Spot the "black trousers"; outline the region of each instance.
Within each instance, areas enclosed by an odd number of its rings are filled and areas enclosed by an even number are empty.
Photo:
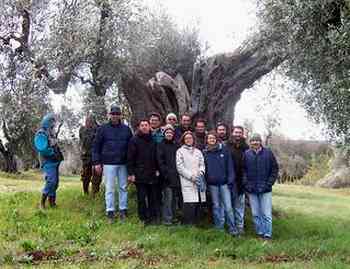
[[[200,222],[201,214],[201,208],[200,203],[183,203],[183,224],[190,225],[195,225],[199,223]]]
[[[155,221],[160,219],[160,210],[159,189],[158,185],[154,184],[150,184],[138,183],[136,185],[137,194],[138,210],[139,219],[144,222],[148,222]]]

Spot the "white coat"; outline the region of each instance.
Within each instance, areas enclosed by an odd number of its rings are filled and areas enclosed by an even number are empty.
[[[206,202],[206,197],[205,192],[200,192],[200,201],[199,198],[199,194],[197,185],[193,182],[193,178],[200,174],[204,175],[205,171],[204,157],[201,151],[194,147],[184,145],[178,149],[176,153],[176,162],[177,170],[180,176],[181,189],[184,203],[191,203]]]

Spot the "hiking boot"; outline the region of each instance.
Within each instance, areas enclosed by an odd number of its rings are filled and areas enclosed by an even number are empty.
[[[109,223],[112,224],[115,222],[115,216],[114,211],[108,211],[107,214],[107,218]]]
[[[46,194],[42,194],[40,205],[40,209],[45,209],[46,207],[46,205],[45,204],[48,196]]]
[[[54,197],[49,197],[49,204],[51,208],[56,208],[57,207],[56,202],[56,198]]]
[[[120,221],[124,222],[126,220],[127,216],[127,210],[120,210],[119,215]]]

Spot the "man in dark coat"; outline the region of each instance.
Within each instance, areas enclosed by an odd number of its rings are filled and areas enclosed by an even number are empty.
[[[157,146],[157,159],[159,167],[162,180],[163,195],[162,208],[162,217],[164,225],[172,225],[174,217],[176,208],[176,202],[177,198],[181,198],[181,188],[180,181],[176,166],[176,152],[179,147],[174,138],[175,133],[173,125],[168,124],[163,128],[165,136],[164,140]]]
[[[195,127],[194,125],[195,131],[195,143],[196,148],[197,148],[202,151],[205,149],[206,145],[206,140],[205,142],[206,134],[206,123],[204,119],[203,119],[200,118],[195,121]]]
[[[218,136],[219,142],[223,144],[224,145],[226,145],[229,139],[229,128],[225,123],[221,122],[218,122],[216,126],[216,132]]]
[[[92,193],[94,197],[99,191],[102,178],[101,175],[97,174],[93,168],[92,161],[92,149],[93,143],[96,133],[98,126],[96,121],[93,115],[87,115],[84,126],[79,129],[79,133],[81,156],[82,164],[81,179],[83,186],[83,191],[86,196],[89,192],[89,186],[91,181],[92,185]]]
[[[253,221],[255,225],[256,234],[260,237],[268,240],[272,238],[272,187],[276,180],[277,179],[279,167],[275,157],[271,150],[262,146],[262,140],[260,135],[254,134],[250,139],[250,149],[244,153],[244,167],[243,186],[245,191],[248,195],[252,212]]]
[[[128,148],[128,159],[127,163],[128,175],[128,180],[136,185],[138,205],[138,213],[140,220],[147,224],[153,223],[155,224],[160,221],[160,204],[158,192],[159,190],[158,186],[159,182],[159,174],[156,156],[156,147],[157,145],[152,138],[149,121],[145,119],[139,122],[137,133],[130,141]]]
[[[116,177],[118,181],[119,207],[119,216],[121,220],[125,220],[127,213],[127,201],[128,197],[127,190],[127,169],[126,167],[128,144],[132,136],[132,133],[129,127],[121,122],[121,110],[118,105],[113,104],[110,109],[109,118],[110,116],[110,121],[98,128],[93,145],[92,160],[96,173],[101,174],[103,168],[106,190],[105,189],[106,212],[110,223],[114,222],[115,216],[115,197]]]
[[[175,140],[179,143],[182,136],[186,131],[193,131],[192,128],[192,119],[190,115],[191,114],[185,113],[181,116],[180,120],[180,124],[179,126],[175,128]]]
[[[246,142],[243,136],[244,131],[243,127],[239,126],[234,126],[232,130],[232,134],[227,144],[227,146],[231,152],[234,166],[236,175],[234,188],[231,191],[232,205],[234,209],[236,226],[239,232],[240,233],[244,233],[244,223],[245,201],[245,196],[242,184],[243,170],[243,162],[244,152],[249,149],[249,147]]]

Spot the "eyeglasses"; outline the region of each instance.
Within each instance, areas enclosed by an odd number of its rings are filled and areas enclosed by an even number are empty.
[[[176,118],[168,118],[169,121],[176,121]]]

